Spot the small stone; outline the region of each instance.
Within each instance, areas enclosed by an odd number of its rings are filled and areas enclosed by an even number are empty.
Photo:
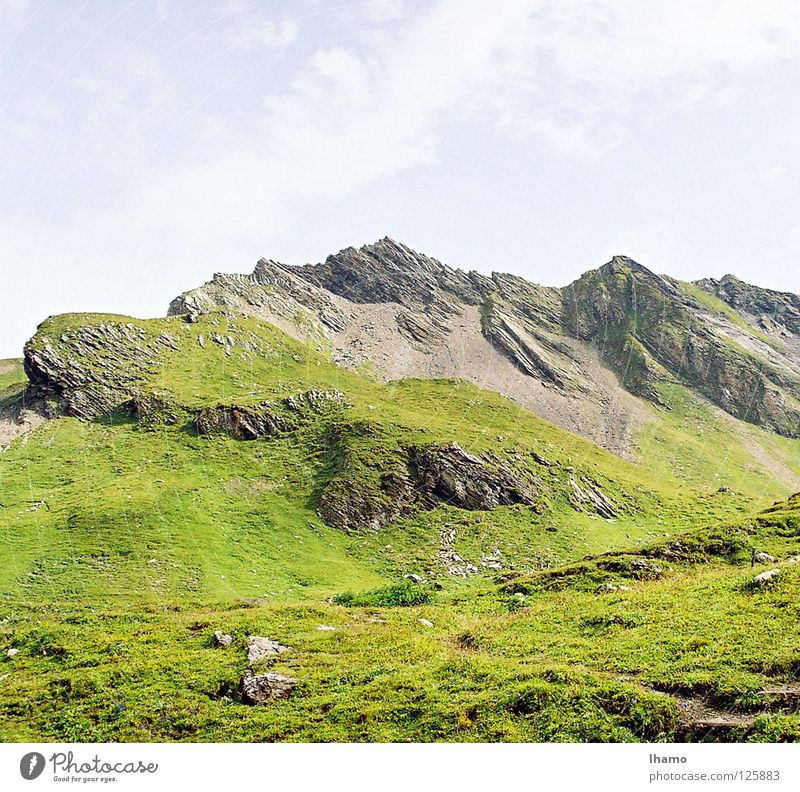
[[[631,587],[628,586],[610,583],[606,583],[600,586],[599,591],[604,592],[631,591]]]
[[[757,552],[753,557],[754,562],[759,563],[771,563],[775,561],[775,558],[771,555],[765,552]]]
[[[225,634],[220,631],[215,631],[213,635],[213,642],[215,646],[222,648],[227,648],[231,644],[233,640],[233,635]]]
[[[268,672],[263,674],[246,674],[243,678],[241,684],[241,694],[244,702],[253,705],[265,705],[275,700],[287,698],[297,683],[296,679],[275,673]]]
[[[289,647],[284,646],[277,642],[268,638],[260,636],[248,636],[247,640],[248,654],[248,663],[251,665],[266,659],[270,659],[284,652],[289,651]]]
[[[432,627],[434,626],[432,622],[426,619],[421,618],[417,620],[420,624],[426,627]]]
[[[319,631],[336,631],[337,628],[333,626],[327,625],[318,625],[316,629]]]
[[[759,587],[763,587],[769,585],[780,573],[780,569],[776,568],[761,573],[753,578],[753,584]]]
[[[423,583],[423,578],[416,574],[408,573],[404,575],[404,579],[409,579],[416,583]]]
[[[11,648],[6,651],[6,656],[10,658],[13,657],[19,653],[19,650],[15,648]]]

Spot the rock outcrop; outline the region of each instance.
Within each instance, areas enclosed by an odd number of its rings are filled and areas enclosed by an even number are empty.
[[[679,381],[733,416],[790,437],[800,436],[800,297],[751,286],[731,277],[688,284],[657,274],[621,255],[562,289],[537,285],[508,274],[463,272],[385,237],[376,244],[347,248],[316,265],[290,266],[262,258],[251,275],[215,275],[212,281],[173,300],[169,312],[193,323],[206,316],[210,327],[192,335],[180,321],[168,332],[156,332],[145,322],[99,315],[77,325],[55,319],[46,321],[26,347],[24,364],[30,383],[25,403],[40,405],[42,414],[97,418],[127,403],[139,419],[154,411],[163,424],[183,419],[181,411],[152,410],[153,384],[165,363],[180,358],[183,343],[219,346],[234,365],[274,351],[243,329],[238,335],[213,327],[222,312],[226,319],[248,314],[268,321],[293,336],[329,351],[335,363],[352,368],[366,366],[384,381],[407,377],[462,378],[506,395],[550,421],[624,456],[632,452],[635,428],[653,416],[641,399],[664,406],[663,385]],[[264,404],[244,407],[224,406],[207,411],[196,420],[198,432],[223,431],[244,439],[283,432],[292,421]]]
[[[169,314],[182,314],[191,319],[214,310],[234,308],[269,321],[300,340],[322,343],[331,350],[334,362],[350,368],[367,367],[385,381],[407,377],[463,378],[508,396],[547,419],[621,454],[630,448],[633,428],[645,418],[645,411],[619,387],[613,375],[601,368],[595,352],[563,332],[561,290],[537,285],[511,275],[493,272],[490,276],[455,269],[385,237],[375,244],[344,250],[319,264],[294,267],[267,260],[260,261],[251,275],[216,275],[212,281],[175,299]]]
[[[508,461],[475,456],[464,451],[458,444],[411,446],[395,445],[378,426],[361,425],[335,429],[333,454],[339,461],[322,488],[319,500],[319,513],[326,522],[347,532],[376,530],[400,517],[418,511],[444,505],[470,510],[489,510],[497,507],[519,504],[535,507],[539,499],[538,483],[533,474],[522,466],[515,468]],[[371,443],[359,442],[371,438]]]
[[[695,285],[720,299],[739,314],[749,318],[758,329],[766,333],[784,337],[791,335],[800,338],[800,296],[794,294],[775,291],[748,284],[729,274],[718,280],[707,278],[696,281]]]
[[[169,333],[155,334],[135,323],[109,320],[75,326],[55,337],[51,334],[55,329],[44,324],[24,349],[24,367],[30,383],[28,398],[41,400],[50,403],[52,413],[92,419],[107,414],[124,402],[140,394],[139,385],[161,365],[164,355],[180,351],[180,338]]]
[[[252,635],[247,638],[248,660],[248,664],[251,666],[265,661],[269,661],[286,652],[290,651],[289,647],[283,645],[276,641],[263,636],[256,636]]]
[[[244,703],[257,706],[265,706],[276,700],[288,698],[297,683],[297,679],[272,672],[257,674],[246,674],[242,679],[240,687],[241,696]]]
[[[508,462],[487,460],[465,452],[456,442],[445,445],[435,445],[412,449],[409,458],[409,470],[415,493],[422,503],[431,506],[446,504],[469,510],[487,510],[502,506],[521,504],[531,506],[536,503],[538,494],[533,475],[514,470]]]

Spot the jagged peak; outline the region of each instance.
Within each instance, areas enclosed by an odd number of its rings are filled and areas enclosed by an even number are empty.
[[[578,284],[590,282],[598,278],[603,278],[609,275],[628,275],[639,274],[644,278],[664,288],[670,288],[667,280],[633,259],[625,255],[614,255],[610,260],[598,268],[587,271],[565,289],[568,291]]]
[[[351,246],[327,257],[324,264],[330,267],[346,267],[356,262],[367,263],[381,268],[408,273],[431,273],[454,272],[454,270],[436,259],[416,251],[410,247],[387,236],[375,242],[365,244],[358,248]]]
[[[263,257],[257,263],[251,277],[255,281],[260,283],[267,282],[271,283],[276,276],[287,277],[291,269],[285,265],[274,260]]]
[[[751,286],[749,284],[732,274],[728,273],[719,278],[706,277],[692,281],[693,285],[703,288],[730,285],[736,285]]]
[[[648,268],[626,255],[614,255],[611,260],[601,267],[601,270],[605,268],[615,271],[625,271],[638,272],[655,277],[659,277]]]

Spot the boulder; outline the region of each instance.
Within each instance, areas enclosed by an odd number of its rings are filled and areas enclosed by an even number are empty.
[[[227,648],[233,641],[233,635],[225,634],[220,631],[215,631],[213,635],[213,644],[217,647],[223,648]]]
[[[296,679],[272,672],[258,674],[247,674],[243,677],[240,688],[242,699],[245,703],[252,705],[266,705],[273,701],[287,698],[297,683]]]
[[[769,586],[780,573],[780,569],[774,568],[775,569],[768,570],[759,574],[754,577],[752,582],[754,586],[759,587]]]
[[[290,650],[289,647],[282,645],[276,641],[262,636],[248,636],[247,640],[248,654],[248,663],[251,665],[262,661],[271,659],[281,654]]]

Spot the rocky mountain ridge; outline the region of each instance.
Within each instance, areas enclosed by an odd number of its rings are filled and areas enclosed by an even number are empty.
[[[664,407],[658,386],[679,381],[734,417],[789,437],[800,436],[800,297],[747,285],[732,276],[689,284],[656,273],[622,255],[563,288],[541,286],[514,275],[495,272],[489,275],[455,269],[386,237],[374,244],[347,248],[319,263],[293,267],[262,258],[250,276],[216,274],[213,280],[174,299],[168,313],[193,317],[215,310],[234,309],[270,321],[294,337],[329,349],[336,363],[352,369],[367,369],[385,381],[409,377],[459,377],[506,395],[536,413],[617,453],[626,454],[635,428],[649,417],[646,401]]]

